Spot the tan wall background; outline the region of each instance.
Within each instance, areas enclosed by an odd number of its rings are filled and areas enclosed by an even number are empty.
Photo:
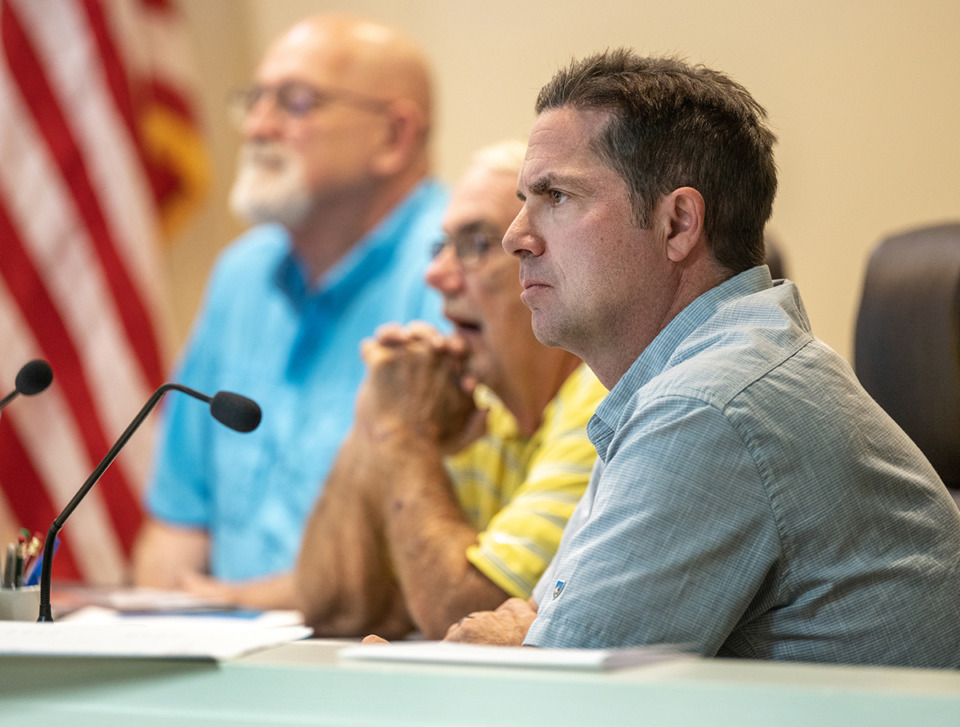
[[[404,29],[421,43],[436,69],[439,118],[434,148],[438,176],[453,182],[476,146],[508,136],[525,137],[532,121],[534,95],[555,69],[571,58],[622,44],[647,53],[670,53],[726,71],[749,88],[768,111],[779,141],[780,190],[769,229],[784,249],[790,277],[800,285],[817,335],[848,358],[852,356],[854,325],[862,277],[870,249],[885,234],[926,223],[960,219],[960,3],[955,0],[806,0],[690,0],[680,3],[639,0],[486,0],[480,3],[457,0],[182,0],[198,71],[202,121],[209,132],[215,179],[208,202],[168,255],[168,273],[174,296],[177,341],[183,341],[199,301],[205,279],[216,253],[242,228],[230,217],[226,203],[238,142],[224,109],[227,91],[247,81],[268,41],[298,19],[319,11],[345,11],[370,16]]]

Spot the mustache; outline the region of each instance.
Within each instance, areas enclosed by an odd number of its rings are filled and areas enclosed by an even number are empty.
[[[267,141],[252,141],[244,144],[241,148],[239,154],[241,164],[285,164],[291,162],[293,158],[292,152],[285,146],[279,142]]]

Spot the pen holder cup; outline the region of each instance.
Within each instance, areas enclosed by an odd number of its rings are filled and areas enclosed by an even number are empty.
[[[29,586],[18,588],[0,588],[0,620],[25,621],[36,621],[39,615],[40,593],[40,586]]]

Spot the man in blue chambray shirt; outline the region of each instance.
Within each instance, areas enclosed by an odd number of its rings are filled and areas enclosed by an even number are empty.
[[[763,262],[763,233],[775,195],[774,137],[765,124],[765,112],[743,87],[719,73],[670,59],[641,58],[622,48],[575,62],[542,89],[518,189],[523,208],[504,238],[504,248],[520,258],[522,293],[539,340],[579,354],[611,391],[587,427],[600,459],[551,565],[529,601],[512,599],[495,611],[474,613],[450,629],[447,639],[547,647],[619,647],[677,643],[706,656],[951,668],[960,665],[960,515],[937,475],[914,444],[864,391],[845,361],[813,336],[796,286],[786,280],[774,285]]]
[[[429,177],[430,79],[426,61],[410,41],[392,29],[358,18],[320,15],[297,24],[271,45],[258,69],[254,85],[235,96],[244,143],[231,199],[233,210],[259,224],[224,251],[211,276],[204,303],[175,378],[202,391],[233,390],[257,400],[264,411],[259,429],[243,436],[219,426],[198,403],[186,397],[168,396],[147,504],[149,516],[135,552],[135,580],[141,585],[185,588],[252,606],[288,606],[292,601],[292,572],[305,522],[353,416],[355,394],[364,373],[358,345],[382,323],[420,319],[443,325],[440,298],[422,282],[431,246],[439,238],[448,192]]]

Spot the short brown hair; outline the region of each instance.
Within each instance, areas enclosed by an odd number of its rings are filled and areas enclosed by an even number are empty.
[[[765,126],[766,112],[743,87],[723,74],[700,65],[694,67],[677,59],[640,57],[629,49],[621,48],[584,58],[557,72],[541,90],[536,103],[536,113],[565,106],[608,111],[612,119],[593,144],[596,154],[626,181],[636,206],[636,223],[647,227],[649,215],[660,198],[683,185],[696,188],[705,199],[705,235],[716,260],[736,273],[764,262],[764,227],[770,216],[777,186],[777,173],[772,151],[777,137]]]

